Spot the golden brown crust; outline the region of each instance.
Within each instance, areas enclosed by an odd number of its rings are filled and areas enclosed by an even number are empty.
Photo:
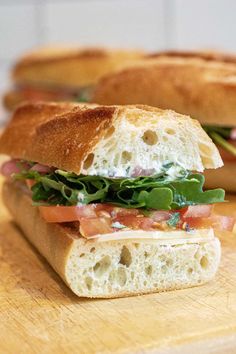
[[[208,61],[214,61],[226,63],[236,63],[236,55],[228,53],[227,54],[225,53],[213,51],[187,51],[179,50],[181,51],[173,50],[168,50],[170,51],[165,51],[155,52],[147,55],[146,57],[147,59],[152,58],[165,57],[169,57],[190,58],[197,58],[202,59]]]
[[[31,104],[21,106],[17,109],[11,122],[0,138],[0,152],[15,158],[20,158],[32,161],[36,161],[44,164],[79,173],[83,159],[87,156],[89,152],[99,139],[111,125],[116,107],[98,107],[94,109],[90,109],[88,105],[66,103],[62,104],[44,103],[35,105]],[[86,107],[85,111],[82,107]]]
[[[222,188],[227,191],[230,192],[236,192],[236,162],[232,161],[233,162],[224,162],[224,166],[216,170],[208,170],[204,172],[205,178],[206,178],[205,185],[206,188]]]
[[[95,90],[92,100],[97,103],[102,104],[134,104],[140,103],[159,107],[165,109],[172,109],[183,114],[187,114],[203,123],[209,124],[230,125],[234,126],[236,122],[236,67],[231,64],[225,64],[209,62],[199,59],[165,58],[161,58],[147,60],[140,63],[107,76],[100,81]]]
[[[10,91],[6,92],[4,96],[3,97],[3,105],[7,110],[12,111],[17,107],[17,106],[25,101],[24,95],[20,92],[15,90]]]
[[[100,48],[65,48],[43,48],[35,52],[30,53],[19,60],[13,70],[13,78],[16,83],[24,83],[54,85],[64,85],[65,87],[88,86],[95,84],[100,77],[126,64],[143,57],[144,53],[140,51],[111,50]]]

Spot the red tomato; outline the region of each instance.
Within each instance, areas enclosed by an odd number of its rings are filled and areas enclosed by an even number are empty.
[[[26,185],[27,185],[30,190],[31,188],[36,182],[35,180],[31,179],[26,179]]]
[[[38,88],[29,87],[27,88],[23,88],[22,87],[21,92],[25,99],[32,101],[44,100],[49,101],[57,100],[60,98],[68,98],[68,94],[67,94],[64,92],[55,91]]]
[[[137,209],[130,209],[118,207],[111,204],[104,204],[100,203],[102,204],[96,204],[96,211],[105,211],[109,213],[112,217],[130,215],[137,215],[139,214],[139,210]]]
[[[170,219],[173,213],[173,211],[166,211],[162,210],[164,211],[155,211],[151,212],[149,216],[153,221],[158,222],[165,221]]]
[[[212,215],[212,216],[204,218],[199,217],[193,218],[186,218],[185,217],[184,222],[186,222],[190,228],[197,228],[195,229],[204,228],[213,228],[217,230],[223,230],[232,231],[234,226],[235,220],[233,217],[224,216],[220,215]]]
[[[195,217],[205,218],[210,216],[213,210],[214,205],[209,205],[205,204],[207,205],[197,205],[189,206],[180,210],[179,211],[181,215],[182,218],[197,218]]]
[[[80,221],[82,217],[83,218],[92,218],[97,217],[94,206],[92,203],[91,205],[81,206],[40,206],[39,209],[42,216],[47,222],[57,223],[66,222]]]
[[[111,219],[105,218],[100,218],[94,217],[96,218],[90,218],[89,220],[86,218],[81,218],[80,221],[80,232],[84,237],[88,237],[100,234],[112,233],[113,231],[112,227],[111,226]]]
[[[138,217],[134,215],[127,215],[125,216],[119,216],[115,218],[115,221],[117,221],[123,225],[127,226],[129,228],[133,229],[137,229],[150,230],[151,229],[154,222],[151,218],[145,217]]]

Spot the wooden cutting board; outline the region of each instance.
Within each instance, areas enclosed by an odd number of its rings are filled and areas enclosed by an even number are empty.
[[[229,233],[221,236],[223,254],[220,270],[215,280],[204,286],[189,289],[136,297],[110,300],[90,300],[77,298],[66,286],[47,263],[25,239],[0,202],[0,350],[0,354],[37,353],[70,353],[177,353],[236,353],[236,236]],[[232,202],[217,208],[226,214],[236,214],[236,202]]]

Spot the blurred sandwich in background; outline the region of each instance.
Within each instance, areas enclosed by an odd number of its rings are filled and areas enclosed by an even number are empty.
[[[135,50],[115,50],[100,48],[93,48],[45,47],[30,53],[24,56],[18,61],[13,69],[12,74],[13,87],[4,95],[4,105],[8,110],[12,110],[20,103],[24,101],[87,101],[95,84],[104,75],[114,70],[122,67],[144,57],[144,52]]]
[[[187,114],[199,120],[208,134],[219,147],[224,163],[224,167],[216,171],[207,171],[206,176],[206,184],[209,189],[220,185],[226,190],[236,192],[236,75],[236,56],[212,52],[161,52],[148,55],[142,61],[111,74],[101,79],[96,88],[92,97],[92,101],[101,104],[146,104],[164,109],[169,108],[183,114]]]

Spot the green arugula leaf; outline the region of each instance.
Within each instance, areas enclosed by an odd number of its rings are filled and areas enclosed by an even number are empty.
[[[180,219],[180,213],[178,212],[174,213],[173,213],[171,217],[167,222],[167,226],[168,225],[171,227],[176,227],[176,226]]]
[[[145,191],[141,191],[139,194],[138,199],[139,202],[144,202],[146,207],[146,208],[153,209],[166,210],[170,210],[173,199],[173,193],[171,189],[169,188],[154,188],[149,192]]]
[[[224,191],[221,189],[203,191],[204,176],[200,174],[191,174],[187,171],[182,170],[175,180],[171,180],[168,170],[173,167],[173,164],[168,164],[160,174],[151,177],[123,178],[108,178],[96,176],[85,176],[59,170],[46,174],[41,174],[35,171],[24,171],[14,175],[14,179],[34,179],[36,182],[32,188],[32,197],[33,203],[47,205],[71,205],[95,203],[111,203],[124,208],[137,208],[163,210],[168,210],[179,209],[189,205],[200,204],[210,204],[224,201]]]

